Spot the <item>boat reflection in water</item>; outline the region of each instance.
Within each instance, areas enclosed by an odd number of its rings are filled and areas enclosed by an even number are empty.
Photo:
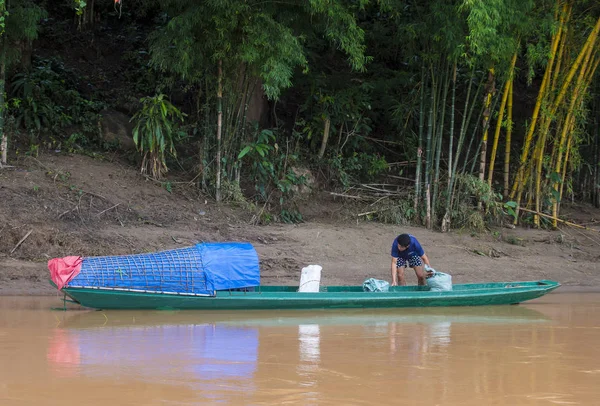
[[[230,389],[247,393],[253,390],[253,376],[257,366],[259,337],[257,329],[213,324],[122,325],[113,326],[107,325],[102,327],[82,328],[56,328],[50,341],[47,358],[61,376],[111,377],[120,376],[127,379],[131,377],[148,383],[159,382],[174,385],[191,385],[193,389],[202,389],[208,399],[226,389]]]
[[[359,364],[361,359],[345,359],[343,353],[354,345],[364,345],[364,352],[356,348],[352,357],[372,357],[368,362],[387,362],[397,356],[416,366],[423,364],[426,357],[438,356],[453,343],[452,326],[464,324],[520,324],[547,323],[551,320],[538,311],[519,306],[489,307],[327,311],[301,312],[297,311],[233,312],[150,311],[72,312],[57,313],[61,323],[53,331],[47,351],[47,360],[56,373],[64,376],[107,377],[134,377],[145,382],[185,386],[200,392],[204,400],[231,399],[234,393],[246,400],[263,389],[280,387],[289,394],[290,381],[302,388],[302,393],[293,393],[309,403],[317,401],[319,381],[328,377],[326,372],[337,368],[349,377]],[[338,366],[341,359],[346,363],[343,368]]]

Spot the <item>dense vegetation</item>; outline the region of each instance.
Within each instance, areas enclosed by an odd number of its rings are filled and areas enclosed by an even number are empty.
[[[368,202],[371,209],[363,215],[383,221],[415,221],[432,228],[480,227],[507,217],[545,227],[557,225],[562,201],[568,198],[600,205],[600,82],[596,73],[600,59],[600,3],[594,0],[433,0],[425,2],[397,0],[290,0],[285,2],[254,0],[116,0],[66,1],[0,0],[0,124],[2,165],[18,153],[36,154],[40,147],[87,151],[118,146],[104,144],[97,131],[101,112],[133,97],[133,137],[138,149],[137,163],[145,175],[161,181],[170,169],[180,171],[218,201],[235,200],[257,210],[260,220],[300,221],[294,197],[311,169],[321,186],[350,201]],[[111,46],[119,50],[118,56],[105,64],[118,64],[120,80],[80,72],[74,57],[78,44],[84,48]]]

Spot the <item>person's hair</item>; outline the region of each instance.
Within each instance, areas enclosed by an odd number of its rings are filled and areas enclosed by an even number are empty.
[[[411,242],[410,236],[407,234],[402,234],[398,236],[396,240],[398,245],[402,246],[403,247],[408,247],[410,244],[410,240]]]

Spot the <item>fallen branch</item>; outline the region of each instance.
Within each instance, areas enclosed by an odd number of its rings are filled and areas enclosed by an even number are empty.
[[[75,208],[68,210],[62,213],[58,216],[58,219],[61,219],[64,215],[73,211],[77,210],[77,205]]]
[[[577,228],[583,229],[600,233],[600,230],[595,229],[584,226],[560,219],[556,217],[542,213],[536,211],[523,208],[519,208],[520,211],[523,211],[539,215],[540,216],[554,220],[563,224]]]
[[[389,196],[390,195],[386,195],[378,199],[374,202],[369,205],[372,206],[373,206],[378,203],[382,200],[388,198]]]
[[[366,215],[378,213],[384,211],[390,210],[393,207],[390,207],[379,210],[371,211],[357,214],[358,217],[366,216]]]
[[[398,179],[413,182],[417,181],[416,180],[412,178],[403,177],[394,175],[389,175],[389,174],[385,176],[395,179]]]
[[[355,199],[364,200],[365,198],[361,196],[349,195],[338,193],[332,192],[328,192],[332,195],[346,198],[350,198]]]
[[[11,251],[10,254],[11,254],[26,240],[33,231],[33,229],[32,229],[21,239]]]
[[[104,210],[96,215],[97,217],[106,212],[114,208],[115,208],[121,204],[119,203],[118,203],[113,206],[109,208]]]
[[[104,200],[108,201],[108,199],[98,194],[83,190],[81,190],[82,193],[87,194],[89,195],[98,197]]]
[[[576,227],[575,231],[581,235],[594,243],[598,245],[600,245],[600,242],[596,240],[589,235],[587,235],[578,229]]]
[[[163,225],[159,223],[155,222],[151,220],[143,220],[142,222],[146,224],[155,225],[153,226],[159,227],[163,227]]]

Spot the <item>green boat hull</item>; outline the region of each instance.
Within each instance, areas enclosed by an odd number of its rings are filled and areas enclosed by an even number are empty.
[[[428,287],[411,286],[391,287],[389,292],[364,292],[361,286],[332,286],[322,287],[318,293],[298,292],[296,286],[262,286],[252,291],[220,291],[214,296],[197,296],[138,292],[122,290],[86,288],[65,288],[61,290],[75,302],[85,307],[100,309],[190,309],[209,310],[312,309],[385,308],[468,306],[511,305],[538,298],[561,286],[558,282],[546,280],[535,281],[474,284],[455,284],[452,291],[438,292],[430,291]]]

